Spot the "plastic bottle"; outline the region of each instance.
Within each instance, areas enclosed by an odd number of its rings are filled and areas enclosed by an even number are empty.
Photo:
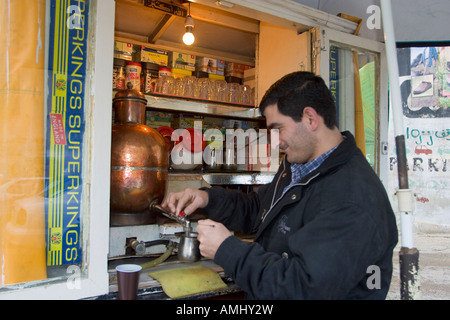
[[[121,59],[115,58],[114,57],[113,76],[113,89],[119,89],[117,90],[125,89],[126,73],[126,61]]]

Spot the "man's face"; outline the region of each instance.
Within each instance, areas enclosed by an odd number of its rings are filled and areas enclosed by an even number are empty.
[[[316,139],[306,124],[305,116],[299,123],[295,121],[290,117],[280,113],[276,104],[273,104],[266,107],[264,114],[265,114],[267,127],[270,129],[279,129],[279,145],[280,151],[285,153],[288,161],[291,163],[299,163],[303,164],[313,159],[314,148]]]

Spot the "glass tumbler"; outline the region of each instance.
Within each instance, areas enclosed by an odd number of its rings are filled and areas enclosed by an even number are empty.
[[[185,83],[184,78],[176,78],[174,81],[174,90],[173,94],[178,96],[182,96],[184,95]]]
[[[156,83],[155,92],[163,94],[174,94],[174,86],[175,80],[173,76],[161,76]]]
[[[224,80],[215,80],[213,84],[213,90],[214,94],[213,99],[217,101],[226,102],[227,102],[228,96],[228,85],[226,81]]]
[[[246,85],[243,85],[239,88],[241,89],[242,101],[243,104],[253,104],[253,98],[252,89],[250,86]]]
[[[241,103],[242,99],[241,89],[240,88],[240,84],[236,83],[228,83],[228,102],[231,103]]]
[[[211,100],[212,96],[212,81],[208,78],[201,78],[197,80],[197,85],[195,97],[199,99]]]
[[[193,76],[186,76],[183,78],[184,84],[184,89],[183,96],[188,97],[195,97],[195,93],[197,85],[197,81],[198,81],[197,77]]]

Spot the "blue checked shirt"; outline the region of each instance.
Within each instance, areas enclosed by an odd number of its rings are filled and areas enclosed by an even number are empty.
[[[293,185],[300,182],[302,178],[318,168],[329,156],[338,146],[335,147],[324,153],[318,157],[305,164],[295,163],[291,163],[291,182],[288,186],[283,189],[283,194]]]

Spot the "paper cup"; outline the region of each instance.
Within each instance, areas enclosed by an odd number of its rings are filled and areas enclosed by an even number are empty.
[[[139,281],[139,275],[142,268],[141,266],[134,264],[123,264],[116,267],[117,274],[118,290],[118,300],[135,300],[137,296],[137,292]]]

